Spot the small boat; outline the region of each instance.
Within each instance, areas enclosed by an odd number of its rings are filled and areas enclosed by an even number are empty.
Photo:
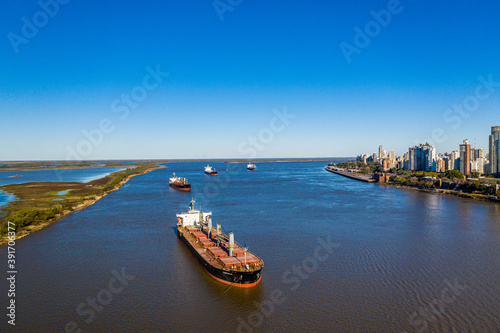
[[[191,200],[188,212],[177,214],[177,235],[187,247],[207,274],[215,280],[224,284],[241,288],[248,288],[253,287],[260,283],[262,277],[261,272],[264,266],[263,260],[247,250],[246,244],[242,247],[234,241],[234,235],[232,231],[227,235],[223,233],[220,223],[214,225],[211,216],[213,212],[204,212],[194,208],[194,200]]]
[[[174,173],[172,178],[169,179],[169,183],[170,187],[177,189],[181,191],[191,191],[191,185],[186,178],[178,177],[175,176],[175,173]]]
[[[212,176],[218,176],[218,172],[213,168],[211,166],[207,165],[204,170],[205,174]]]
[[[9,178],[14,178],[21,177],[24,175],[15,174],[17,175],[9,176]]]
[[[252,171],[257,171],[258,169],[255,164],[249,163],[247,166],[247,170]]]

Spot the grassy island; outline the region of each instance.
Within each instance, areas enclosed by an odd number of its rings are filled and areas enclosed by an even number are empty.
[[[19,239],[43,228],[70,214],[75,211],[81,210],[91,205],[111,192],[118,189],[134,176],[144,174],[156,169],[165,167],[154,163],[133,163],[129,169],[115,172],[105,177],[87,183],[67,182],[37,182],[0,186],[0,190],[8,192],[16,196],[17,200],[13,201],[3,208],[4,217],[0,218],[0,246],[6,245],[7,225],[8,221],[15,223],[16,229],[16,238]]]

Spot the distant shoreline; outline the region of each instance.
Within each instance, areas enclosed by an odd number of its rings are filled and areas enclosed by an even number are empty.
[[[249,159],[245,158],[237,159],[226,159],[222,158],[210,159],[179,159],[157,160],[118,160],[114,161],[106,160],[99,160],[82,162],[54,161],[0,161],[0,172],[13,172],[54,170],[83,169],[99,169],[104,168],[127,167],[135,166],[135,164],[148,163],[162,164],[175,163],[217,162],[230,163],[271,163],[294,162],[335,161],[348,161],[355,160],[355,157],[315,157],[313,158],[261,158]],[[91,166],[94,164],[104,164],[102,165]]]

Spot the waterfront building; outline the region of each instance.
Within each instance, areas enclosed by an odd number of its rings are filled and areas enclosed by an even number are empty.
[[[435,172],[436,170],[436,148],[432,146],[430,146],[427,142],[425,150],[426,163],[425,167],[425,171],[430,172]]]
[[[500,126],[491,126],[491,134],[489,137],[489,156],[490,168],[489,166],[490,171],[489,172],[497,177],[500,177]]]
[[[485,172],[486,158],[478,158],[473,161],[471,161],[471,172],[477,172],[481,175],[482,174]]]
[[[470,156],[470,146],[467,139],[462,142],[464,143],[459,146],[460,148],[460,172],[461,172],[465,175],[471,174],[470,173],[470,161],[471,163]]]
[[[396,168],[400,169],[404,169],[405,167],[405,158],[401,156],[397,156],[399,157],[396,157]],[[407,154],[406,152],[405,155]]]
[[[436,149],[428,143],[424,144],[426,145],[420,144],[415,147],[416,161],[414,170],[418,171],[435,172],[436,170]]]
[[[479,149],[471,148],[471,161],[474,161],[479,158],[485,158],[486,156],[485,149]]]
[[[391,164],[389,159],[385,158],[382,160],[382,164],[384,171],[390,170],[389,169],[391,168]]]
[[[453,163],[451,158],[451,154],[446,153],[443,157],[444,167],[443,171],[441,172],[445,172],[449,170],[453,170]]]
[[[395,151],[391,150],[388,155],[389,159],[393,161],[396,160],[396,156]]]
[[[409,152],[407,152],[403,155],[402,160],[402,164],[401,168],[407,170],[411,169],[409,167],[409,154],[410,156]]]
[[[442,154],[438,154],[438,155],[436,158],[436,172],[445,172],[446,170],[446,164],[444,159],[444,155]]]
[[[367,154],[361,154],[357,156],[356,160],[359,161],[366,163],[368,161],[370,161],[371,157],[371,155]]]
[[[450,164],[451,162],[450,170],[460,170],[460,151],[458,150],[455,151],[453,151],[450,156],[451,160]]]

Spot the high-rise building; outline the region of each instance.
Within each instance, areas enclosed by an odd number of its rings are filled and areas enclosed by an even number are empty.
[[[447,153],[443,156],[444,168],[441,172],[445,172],[449,170],[453,170],[452,160],[451,157],[452,155]]]
[[[408,169],[411,170],[416,170],[416,147],[410,147],[409,150],[409,156]]]
[[[410,153],[408,152],[407,152],[403,155],[402,160],[402,169],[409,170],[410,168],[410,160],[409,162],[410,157]]]
[[[393,161],[396,160],[396,155],[394,151],[392,150],[391,150],[388,155],[389,159]]]
[[[470,153],[470,164],[471,162],[470,171],[473,172],[477,172],[482,175],[485,171],[485,166],[487,165],[486,154],[485,149],[479,149],[471,148]]]
[[[425,171],[430,172],[435,172],[436,170],[436,151],[435,147],[431,146],[428,144],[426,144],[425,155],[426,160]]]
[[[451,167],[450,165],[450,170],[460,170],[460,152],[461,151],[457,150],[452,152],[450,156],[450,161]]]
[[[420,144],[417,146],[415,146],[415,153],[416,157],[415,170],[420,171],[428,171],[426,172],[432,171],[432,172],[436,171],[436,149],[428,143],[424,145]]]
[[[379,151],[378,156],[380,160],[384,157],[384,152],[383,147],[381,144],[379,147]]]
[[[471,161],[474,161],[479,158],[485,158],[486,156],[485,149],[477,149],[471,148]]]
[[[460,172],[461,172],[465,175],[471,174],[470,173],[470,165],[471,161],[470,156],[470,146],[467,139],[462,142],[464,143],[460,145]]]
[[[489,157],[490,165],[489,170],[494,176],[500,177],[500,126],[491,126],[491,134],[489,137]]]
[[[473,161],[471,161],[471,172],[478,172],[479,174],[483,174],[485,169],[486,160],[483,156],[483,158],[478,158]]]
[[[428,143],[424,144],[426,145],[420,144],[418,146],[410,147],[407,156],[405,153],[405,165],[408,170],[425,171],[430,172],[428,171],[436,172],[436,149]]]

